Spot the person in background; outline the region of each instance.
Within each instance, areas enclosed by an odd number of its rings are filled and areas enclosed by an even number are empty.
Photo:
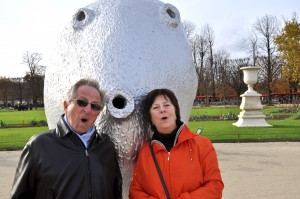
[[[163,198],[182,199],[186,198],[198,199],[202,198],[207,199],[218,199],[222,197],[222,192],[224,185],[222,180],[215,149],[209,139],[190,131],[187,126],[180,119],[180,111],[178,101],[175,95],[171,90],[165,89],[155,89],[146,95],[144,107],[144,115],[146,120],[150,124],[153,134],[151,142],[145,143],[141,148],[136,165],[135,165],[129,191],[129,198],[134,199],[153,198]],[[160,170],[162,174],[162,181],[156,167],[154,157],[156,158]],[[152,146],[154,154],[151,153]]]
[[[43,199],[49,198],[64,199],[70,198],[75,199],[122,199],[122,179],[115,148],[113,143],[107,135],[98,133],[94,125],[95,120],[101,111],[103,106],[103,96],[100,91],[99,86],[97,81],[90,79],[81,79],[72,86],[68,92],[65,100],[63,103],[65,113],[60,118],[55,129],[33,136],[25,146],[22,152],[17,168],[11,192],[11,198],[14,199],[28,198]]]

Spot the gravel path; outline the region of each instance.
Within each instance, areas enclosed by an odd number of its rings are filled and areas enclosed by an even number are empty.
[[[271,142],[269,143],[214,143],[217,152],[220,166],[225,187],[223,193],[223,199],[272,199],[295,198],[300,198],[300,142]],[[19,156],[20,156],[20,151],[0,151],[0,199],[5,199],[9,198],[9,194],[13,180],[14,175]]]

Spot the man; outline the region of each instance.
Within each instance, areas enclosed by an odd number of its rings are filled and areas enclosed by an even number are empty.
[[[29,198],[44,199],[48,198],[67,199],[101,199],[122,198],[122,179],[120,170],[114,145],[107,135],[98,133],[95,128],[94,123],[103,106],[102,97],[98,84],[95,80],[87,79],[81,79],[71,87],[67,94],[66,99],[63,104],[65,113],[60,118],[55,129],[39,134],[31,138],[24,148],[20,158],[11,192],[11,198]]]

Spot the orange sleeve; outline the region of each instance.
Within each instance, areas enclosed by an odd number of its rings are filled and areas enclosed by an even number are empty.
[[[221,199],[222,197],[222,191],[224,187],[224,185],[221,176],[220,170],[218,164],[217,155],[215,150],[213,146],[209,140],[205,138],[206,142],[201,142],[202,147],[204,144],[205,146],[204,156],[198,158],[202,158],[201,162],[202,162],[203,167],[204,179],[204,185],[203,185],[199,187],[195,190],[189,193],[182,193],[178,199]]]

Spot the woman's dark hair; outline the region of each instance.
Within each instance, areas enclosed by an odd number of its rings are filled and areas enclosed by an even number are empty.
[[[177,121],[180,120],[180,110],[179,106],[178,101],[175,95],[171,90],[164,88],[160,89],[155,89],[148,93],[145,98],[144,101],[144,105],[143,109],[144,117],[145,121],[149,122],[151,126],[152,129],[153,127],[153,125],[151,121],[150,109],[153,104],[156,97],[161,95],[165,97],[165,98],[168,97],[175,108],[175,112],[177,120]]]

